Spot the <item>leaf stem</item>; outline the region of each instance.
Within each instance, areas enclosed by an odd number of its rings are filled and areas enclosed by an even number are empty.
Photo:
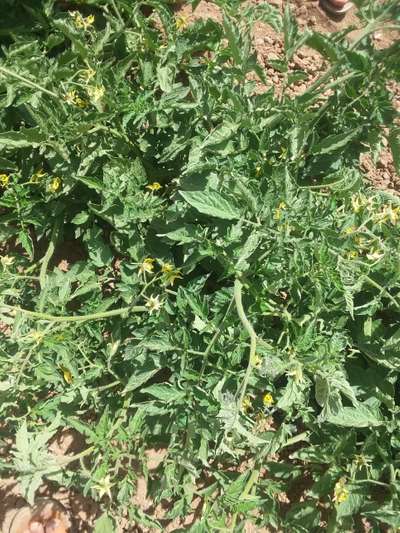
[[[372,286],[379,290],[399,309],[400,305],[394,297],[382,286],[376,282],[371,278],[367,275],[364,275],[363,278]]]
[[[147,310],[145,306],[136,306],[132,307],[130,306],[92,314],[69,316],[57,316],[39,312],[32,311],[15,306],[13,306],[6,304],[0,304],[1,306],[13,311],[20,312],[32,318],[50,322],[82,322],[102,319],[127,314],[130,312],[137,313],[142,312],[146,312]]]
[[[242,292],[243,284],[237,277],[234,284],[234,299],[238,315],[243,325],[250,337],[250,346],[248,363],[244,378],[238,390],[240,394],[238,402],[238,411],[241,410],[242,403],[244,398],[250,377],[256,352],[257,340],[257,336],[244,311],[242,300]]]
[[[234,301],[234,297],[233,296],[229,303],[225,313],[217,327],[217,328],[211,340],[203,354],[203,362],[200,373],[199,380],[200,381],[204,375],[205,369],[207,365],[210,352],[211,352],[212,348],[218,339],[222,331],[222,326],[230,312]]]
[[[64,466],[82,458],[88,455],[93,452],[94,448],[94,446],[92,446],[88,448],[79,453],[72,456],[66,456],[57,458],[57,462],[60,466]]]
[[[15,78],[29,86],[38,89],[43,92],[58,99],[59,99],[59,95],[55,93],[28,79],[12,71],[5,67],[0,66],[0,73],[2,73],[6,75],[6,76],[10,76]]]

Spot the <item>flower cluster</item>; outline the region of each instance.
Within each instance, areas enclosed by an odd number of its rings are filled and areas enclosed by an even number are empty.
[[[78,29],[82,29],[85,31],[89,29],[94,25],[95,19],[94,15],[90,15],[86,17],[83,17],[80,12],[76,11],[72,11],[68,14],[73,18],[75,26]]]
[[[170,263],[166,262],[161,264],[161,272],[164,283],[168,286],[173,286],[175,281],[178,279],[182,279],[181,270],[176,268]],[[155,263],[155,259],[147,256],[139,265],[139,275],[144,277],[148,274],[154,274]]]

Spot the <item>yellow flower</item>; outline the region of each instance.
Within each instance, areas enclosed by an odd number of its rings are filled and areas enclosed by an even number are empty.
[[[265,393],[263,397],[263,402],[264,406],[269,407],[271,407],[274,402],[273,396],[269,393]]]
[[[150,315],[151,313],[159,311],[162,307],[162,303],[159,298],[159,296],[150,296],[147,300],[147,301],[145,305],[148,309]]]
[[[274,212],[273,218],[278,221],[281,219],[282,215],[282,211],[286,209],[286,204],[283,202],[281,202],[278,206],[278,207]]]
[[[80,97],[77,93],[76,90],[69,90],[64,96],[64,100],[68,103],[72,105],[75,105],[81,108],[83,108],[87,106],[87,102]]]
[[[262,171],[262,167],[260,166],[256,166],[255,171],[256,177],[259,177],[260,176]]]
[[[83,99],[78,96],[77,96],[75,100],[75,105],[78,107],[83,109],[83,108],[87,107],[88,103],[87,101]]]
[[[75,27],[78,29],[82,29],[86,30],[90,28],[94,23],[95,19],[94,15],[90,15],[86,17],[84,17],[77,11],[73,11],[68,13],[72,16],[74,20]]]
[[[351,260],[354,259],[356,259],[358,256],[358,252],[354,250],[347,252],[347,258]]]
[[[89,87],[87,90],[88,94],[92,101],[96,102],[100,101],[103,97],[105,93],[105,90],[103,86],[96,86],[94,87]]]
[[[357,229],[355,226],[350,226],[346,228],[345,228],[343,232],[346,235],[350,235],[358,230]]]
[[[64,99],[67,103],[71,104],[74,104],[77,96],[77,94],[75,90],[70,90],[64,95]]]
[[[367,242],[366,238],[363,236],[357,236],[355,239],[355,243],[356,243],[358,247],[362,248],[366,246]]]
[[[71,372],[65,367],[61,367],[61,371],[62,369],[64,379],[67,384],[72,384],[73,382],[73,377]]]
[[[85,18],[86,26],[87,27],[94,25],[95,19],[94,15],[90,15]]]
[[[162,187],[162,185],[158,182],[154,182],[146,186],[146,188],[153,192],[160,190]]]
[[[390,205],[384,207],[383,211],[385,219],[385,221],[388,220],[393,224],[391,225],[396,225],[399,219],[399,212],[400,208],[398,207],[394,208]]]
[[[163,270],[165,284],[168,285],[173,286],[174,282],[178,279],[182,279],[182,277],[181,273],[179,269],[174,269],[170,270]]]
[[[252,409],[252,404],[251,397],[247,395],[247,396],[244,397],[242,401],[242,410],[246,412],[247,412]]]
[[[376,261],[380,259],[384,256],[384,252],[381,251],[375,248],[376,249],[372,249],[371,252],[366,255],[366,256],[369,260]]]
[[[169,273],[173,271],[174,270],[174,266],[172,264],[168,263],[164,263],[162,266],[161,271],[164,273]]]
[[[252,360],[252,364],[255,368],[259,368],[261,366],[262,362],[262,358],[257,354],[255,354]]]
[[[346,485],[346,479],[343,477],[335,484],[333,501],[334,501],[339,504],[344,502],[348,499],[349,493],[349,492],[345,485]]]
[[[2,188],[6,188],[8,186],[10,177],[9,176],[8,174],[0,174],[0,185]]]
[[[354,213],[359,213],[363,205],[361,202],[360,197],[357,195],[353,195],[351,199],[352,208]]]
[[[44,172],[43,167],[33,174],[30,181],[33,183],[38,183],[40,182],[42,178],[46,176],[46,172]]]
[[[369,466],[371,461],[365,456],[361,454],[359,455],[355,455],[354,458],[354,462],[357,467],[361,469],[363,466],[367,467]]]
[[[101,498],[106,494],[110,499],[110,501],[112,496],[111,493],[111,488],[112,488],[114,484],[110,482],[110,476],[108,473],[106,476],[93,485],[93,487],[98,493],[100,498]]]
[[[95,76],[96,72],[95,70],[90,67],[84,70],[83,70],[80,76],[81,79],[86,83],[87,83]]]
[[[5,268],[10,266],[14,263],[15,259],[16,258],[12,257],[5,255],[7,256],[1,256],[0,261],[4,269]]]
[[[143,260],[143,261],[139,266],[139,275],[152,274],[154,270],[154,264],[153,264],[155,260],[152,258],[148,257]]]
[[[367,198],[365,195],[361,194],[356,194],[352,196],[351,200],[352,208],[354,213],[359,213],[362,209],[366,207],[368,211],[372,208],[373,202],[373,198],[371,197]]]
[[[177,29],[180,30],[184,29],[187,27],[188,23],[188,18],[185,16],[180,16],[176,18],[175,24]]]
[[[49,187],[50,191],[54,193],[58,191],[61,187],[62,182],[60,178],[58,177],[54,177],[56,178],[53,178]]]
[[[37,344],[41,344],[39,343],[43,340],[44,334],[44,332],[36,330],[35,330],[31,332],[30,335]]]

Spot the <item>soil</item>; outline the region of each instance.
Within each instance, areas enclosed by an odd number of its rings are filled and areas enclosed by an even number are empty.
[[[88,496],[84,496],[73,490],[57,486],[51,483],[44,483],[39,492],[39,496],[51,497],[61,502],[75,519],[75,533],[88,533],[93,531],[94,522],[101,513],[101,505]],[[254,50],[267,75],[268,85],[263,84],[258,79],[255,90],[260,93],[273,87],[278,93],[282,86],[282,74],[276,70],[271,62],[281,56],[283,49],[282,38],[267,25],[257,21],[253,29]],[[291,0],[291,4],[301,29],[307,27],[322,32],[331,32],[347,29],[350,25],[353,29],[349,35],[349,39],[358,38],[358,20],[353,10],[340,19],[335,19],[324,12],[315,0]],[[391,154],[387,146],[383,146],[380,154],[374,162],[370,154],[364,154],[360,160],[360,168],[366,179],[375,187],[384,189],[396,194],[400,194],[400,176],[396,175]],[[201,512],[202,501],[198,498],[193,500],[192,513],[183,520],[167,521],[165,517],[167,510],[162,504],[155,506],[147,494],[147,483],[144,477],[139,477],[137,481],[137,490],[133,504],[160,521],[165,532],[187,529],[197,518]],[[307,73],[307,78],[296,85],[293,89],[293,95],[303,92],[328,66],[325,61],[318,53],[304,46],[295,55],[291,64],[292,71],[301,70]],[[25,506],[26,502],[22,497],[18,484],[14,478],[0,479],[0,531],[7,533],[7,523],[15,510]],[[85,448],[85,444],[80,435],[72,431],[66,430],[59,433],[51,446],[51,451],[58,455],[68,455],[77,453]],[[215,4],[202,0],[194,13],[188,5],[176,6],[176,15],[186,17],[189,23],[199,18],[212,18],[218,21],[222,19],[221,11]],[[148,450],[148,466],[150,473],[156,469],[164,459],[166,450]],[[374,40],[377,47],[384,48],[400,37],[389,32],[381,32],[374,35]],[[150,530],[132,525],[123,519],[118,526],[118,532],[144,532]],[[390,85],[395,106],[400,110],[400,84],[393,81]],[[64,258],[66,253],[60,253],[53,261],[61,270],[68,270],[69,264]],[[267,529],[255,528],[249,521],[243,530],[247,533],[268,533]],[[0,336],[8,333],[8,326],[0,322]],[[270,0],[278,9],[283,9],[283,0]],[[294,495],[282,495],[282,505],[286,505]],[[266,0],[247,0],[251,4],[261,4]],[[300,500],[301,494],[293,499]],[[79,260],[83,253],[79,251]]]

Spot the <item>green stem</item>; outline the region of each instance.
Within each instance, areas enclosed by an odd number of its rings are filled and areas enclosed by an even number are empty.
[[[204,374],[208,361],[209,355],[214,345],[222,332],[222,326],[230,312],[234,301],[234,297],[232,297],[231,301],[230,301],[226,311],[219,324],[209,344],[203,354],[203,362],[200,373],[199,380],[200,381]]]
[[[130,307],[130,306],[103,312],[84,315],[66,316],[56,316],[44,313],[32,311],[17,307],[5,304],[1,304],[1,306],[13,311],[19,312],[33,318],[50,322],[82,322],[107,318],[127,314],[130,312],[136,313],[137,312],[145,312],[148,310],[143,306],[138,306]]]
[[[239,501],[244,499],[247,497],[254,485],[258,480],[260,473],[260,469],[253,469],[250,476],[240,496],[239,497]],[[238,513],[234,513],[234,514],[232,518],[232,522],[230,526],[230,531],[232,531],[233,532],[236,526],[237,519]]]
[[[366,275],[363,275],[364,279],[372,286],[376,288],[382,292],[397,308],[400,308],[400,305],[394,297],[383,287],[373,280],[373,279]]]
[[[245,313],[242,302],[242,292],[243,284],[237,277],[234,284],[234,299],[238,315],[243,325],[250,337],[250,346],[248,364],[243,381],[238,391],[240,391],[240,395],[238,403],[238,411],[242,409],[242,404],[246,391],[250,377],[256,352],[257,340],[257,336]]]
[[[79,460],[88,455],[94,450],[94,446],[92,446],[75,455],[71,456],[66,456],[57,458],[57,463],[61,466],[65,466],[77,460]]]
[[[43,92],[58,99],[59,97],[57,94],[26,78],[10,70],[5,67],[0,66],[0,73],[2,73],[6,75],[6,76],[10,76],[15,78],[27,85],[34,88],[38,89]]]

